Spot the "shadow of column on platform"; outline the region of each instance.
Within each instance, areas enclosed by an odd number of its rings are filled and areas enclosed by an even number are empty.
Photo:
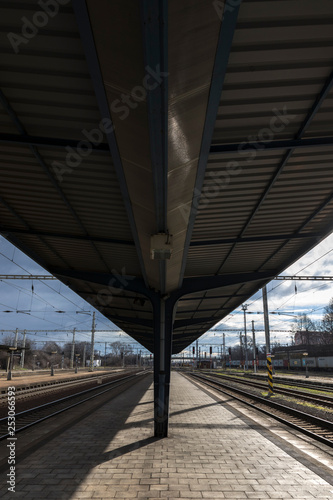
[[[16,493],[9,492],[6,483],[7,479],[5,471],[1,476],[0,499],[6,500],[15,496],[16,500],[21,498],[69,500],[76,497],[81,485],[95,467],[157,441],[159,439],[153,437],[153,409],[140,412],[136,412],[137,415],[151,413],[151,418],[139,419],[134,424],[138,428],[137,439],[131,443],[106,451],[118,433],[127,426],[126,422],[131,413],[139,404],[146,405],[150,402],[139,403],[142,398],[149,390],[153,380],[149,376],[140,381],[134,386],[127,389],[88,417],[65,431],[45,445],[25,458],[16,465]],[[110,408],[110,427],[100,427],[98,419],[105,407]],[[148,427],[151,436],[140,440],[140,430]],[[74,434],[80,431],[80,435]],[[153,404],[152,397],[150,404]],[[129,427],[133,427],[130,423]]]

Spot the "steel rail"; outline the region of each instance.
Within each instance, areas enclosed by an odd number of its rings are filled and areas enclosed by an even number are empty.
[[[33,384],[21,387],[15,387],[15,394],[16,400],[22,401],[26,396],[33,395],[39,396],[42,393],[51,393],[55,391],[60,391],[60,390],[91,383],[95,382],[99,379],[107,380],[111,378],[115,379],[114,378],[120,375],[125,374],[132,375],[127,370],[125,373],[121,373],[113,372],[115,373],[88,376],[61,380],[37,382]],[[1,403],[7,399],[7,387],[0,391],[0,409],[1,407]]]
[[[229,391],[221,388],[224,386],[221,382],[213,381],[203,376],[195,374],[185,374],[189,379],[194,378],[217,391],[227,395],[246,405],[271,417],[288,426],[293,428],[302,433],[307,435],[312,438],[325,444],[330,447],[333,447],[333,424],[326,420],[318,418],[272,401],[246,392],[236,388],[232,388],[228,387]],[[237,393],[241,396],[255,400],[256,402],[274,409],[284,414],[292,416],[302,422],[303,424],[296,424],[280,416],[269,411],[232,394],[232,391]],[[332,435],[332,439],[328,439],[319,434],[309,430],[302,426],[304,423],[307,425],[311,424],[316,426],[323,430],[323,432],[328,432]]]
[[[297,398],[301,398],[305,400],[326,405],[326,406],[333,407],[333,397],[324,394],[322,395],[310,394],[297,389],[292,389],[277,387],[277,384],[282,384],[289,385],[282,382],[275,383],[274,384],[274,393],[284,394],[286,395],[293,396]],[[234,377],[225,376],[220,374],[211,374],[208,376],[219,378],[228,381],[234,382],[256,388],[264,388],[268,385],[261,381],[251,381]],[[324,390],[321,388],[313,387],[312,390]],[[333,385],[331,390],[333,393]]]
[[[19,413],[15,414],[15,422],[16,424],[18,419],[32,416],[34,413],[43,411],[56,405],[61,405],[65,402],[79,398],[86,394],[98,391],[97,394],[93,394],[92,396],[80,400],[72,404],[36,420],[16,429],[15,430],[15,434],[42,422],[54,416],[64,412],[72,408],[101,395],[124,384],[131,379],[135,379],[139,375],[146,375],[150,373],[149,371],[143,371],[138,373],[134,374],[109,382],[103,386],[103,391],[101,387],[94,387],[69,396],[29,409]],[[0,427],[8,425],[8,417],[0,418]],[[0,436],[0,441],[8,438],[11,434],[7,433]],[[106,386],[113,386],[105,389]]]

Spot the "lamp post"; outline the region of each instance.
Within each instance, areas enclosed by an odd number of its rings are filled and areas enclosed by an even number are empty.
[[[247,304],[243,304],[242,307],[242,309],[244,313],[244,333],[245,351],[245,360],[244,371],[247,370],[248,370],[248,356],[247,343],[247,339],[246,320],[246,316]]]

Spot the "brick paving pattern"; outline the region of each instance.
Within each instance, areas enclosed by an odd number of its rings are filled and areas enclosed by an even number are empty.
[[[18,464],[16,493],[7,493],[3,474],[0,495],[3,500],[8,498],[73,500],[86,499],[194,499],[296,499],[301,500],[312,499],[333,500],[333,486],[289,455],[239,418],[232,412],[178,374],[172,373],[170,434],[168,439],[158,440],[152,439],[153,425],[152,417],[153,395],[151,380],[144,380],[97,411],[38,450]]]

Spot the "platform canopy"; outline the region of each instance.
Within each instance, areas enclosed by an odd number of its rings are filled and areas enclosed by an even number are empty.
[[[223,1],[169,0],[41,0],[1,1],[0,150],[0,233],[146,347],[154,352],[154,300],[174,300],[172,353],[178,353],[330,233],[333,227],[333,2],[329,0],[233,0]]]

